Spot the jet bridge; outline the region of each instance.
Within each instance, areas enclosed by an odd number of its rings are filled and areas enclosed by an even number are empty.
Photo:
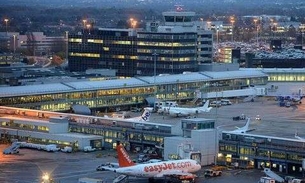
[[[210,98],[222,98],[239,97],[246,97],[250,96],[253,97],[258,96],[262,96],[266,95],[265,88],[261,88],[251,87],[250,88],[235,90],[230,90],[218,92],[214,92],[204,93],[201,94],[201,98],[209,99]]]

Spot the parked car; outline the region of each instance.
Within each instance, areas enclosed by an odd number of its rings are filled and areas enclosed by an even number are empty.
[[[221,101],[213,101],[208,105],[211,107],[221,107],[222,103],[221,105]]]
[[[221,99],[221,105],[232,105],[232,102],[228,99]]]
[[[222,171],[210,169],[206,169],[208,170],[205,170],[204,175],[206,177],[212,177],[221,176],[222,175]]]

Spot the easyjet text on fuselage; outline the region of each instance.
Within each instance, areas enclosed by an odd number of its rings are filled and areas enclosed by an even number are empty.
[[[167,170],[170,170],[181,169],[185,168],[190,167],[192,166],[191,162],[187,161],[185,162],[170,162],[172,163],[165,162],[161,164],[152,165],[148,165],[144,167],[144,171],[147,172],[159,172]]]

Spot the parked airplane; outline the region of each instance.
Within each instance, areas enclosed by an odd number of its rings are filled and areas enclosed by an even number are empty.
[[[149,121],[149,120],[151,113],[148,109],[144,108],[144,110],[141,116],[130,118],[122,118],[110,117],[106,115],[103,117],[110,118],[116,120],[122,120],[122,119],[124,120],[136,122],[145,121]]]
[[[207,100],[205,104],[201,107],[192,108],[174,107],[163,107],[162,110],[169,114],[171,116],[177,117],[184,116],[188,116],[198,114],[204,112],[211,112],[209,111],[213,108],[211,107],[209,107],[209,100]]]
[[[250,118],[247,118],[246,124],[242,127],[236,127],[237,129],[230,132],[239,133],[245,133],[253,130],[255,129],[250,130],[249,127],[250,122]]]
[[[289,95],[283,94],[285,95],[280,95],[276,96],[276,100],[279,101],[290,101],[296,104],[301,104],[302,102],[302,98],[305,96],[302,94],[302,90],[300,88],[298,92],[299,93],[291,94],[293,95],[287,94]]]
[[[172,176],[180,178],[186,177],[190,178],[190,177],[194,180],[196,176],[194,173],[201,169],[201,165],[197,161],[190,159],[175,160],[158,162],[146,164],[135,164],[131,159],[125,149],[123,145],[117,145],[118,160],[119,164],[119,168],[115,168],[103,167],[107,170],[113,171],[117,173],[126,175],[131,176],[149,178],[149,182],[153,182],[154,178],[160,178],[168,176]]]
[[[300,140],[305,141],[305,138],[303,138],[299,136],[298,135],[297,130],[295,133],[295,138]]]

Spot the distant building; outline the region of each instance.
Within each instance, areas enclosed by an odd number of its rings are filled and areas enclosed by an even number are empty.
[[[281,50],[269,51],[264,51],[255,53],[246,53],[246,67],[253,68],[304,68],[305,66],[305,53],[303,50],[297,49],[283,49],[280,51]],[[271,47],[279,47],[275,45]]]
[[[52,37],[45,36],[43,32],[28,32],[25,34],[21,34],[18,32],[0,32],[0,43],[1,49],[7,52],[14,52],[18,49],[22,49],[27,50],[29,55],[40,56],[44,55],[48,55],[54,52],[64,51],[66,46],[66,44],[64,36]]]

